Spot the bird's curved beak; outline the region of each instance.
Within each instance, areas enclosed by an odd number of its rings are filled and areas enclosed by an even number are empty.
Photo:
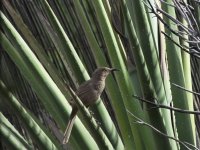
[[[118,69],[114,68],[110,68],[111,73],[112,72],[117,71],[121,71]]]

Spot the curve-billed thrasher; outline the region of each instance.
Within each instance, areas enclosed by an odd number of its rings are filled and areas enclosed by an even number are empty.
[[[103,67],[102,67],[95,70],[92,75],[92,78],[89,80],[80,85],[76,92],[77,95],[86,107],[88,107],[94,104],[99,98],[105,87],[105,81],[106,77],[112,72],[115,71],[119,70],[118,69]],[[74,102],[72,101],[71,105],[72,107],[72,111],[69,118],[69,122],[68,123],[65,131],[63,140],[63,144],[65,144],[68,142],[71,132],[78,110],[78,108]]]

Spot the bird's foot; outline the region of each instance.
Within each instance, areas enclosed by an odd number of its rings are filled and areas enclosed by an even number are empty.
[[[95,120],[98,126],[101,126],[101,122],[96,119]]]
[[[90,114],[93,115],[94,115],[94,112],[93,111],[89,109]]]

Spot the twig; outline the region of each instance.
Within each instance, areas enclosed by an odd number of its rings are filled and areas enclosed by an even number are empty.
[[[136,116],[128,110],[126,110],[128,113],[138,120],[137,122],[136,120],[137,123],[148,126],[149,127],[154,131],[165,137],[173,140],[183,145],[183,146],[189,150],[193,150],[187,146],[187,145],[191,146],[197,150],[200,150],[198,148],[191,144],[190,143],[181,141],[173,137],[167,135],[162,132],[153,126],[143,121],[143,120]]]
[[[200,55],[197,54],[200,52],[197,52],[199,51],[195,52],[191,50],[190,52],[187,48],[185,48],[172,39],[171,38],[171,37],[164,32],[160,32],[163,34],[176,45],[184,51],[187,52],[187,53],[192,55],[198,58],[200,58]]]
[[[150,9],[153,14],[155,14],[155,15],[158,19],[160,21],[164,24],[165,28],[166,28],[170,31],[175,35],[179,37],[187,42],[191,44],[195,44],[198,49],[199,49],[199,45],[198,45],[200,40],[198,34],[199,32],[194,30],[192,25],[191,24],[190,20],[190,17],[196,26],[196,23],[194,17],[191,12],[189,8],[186,4],[184,4],[187,11],[187,13],[182,11],[184,11],[184,8],[180,5],[184,5],[182,4],[181,4],[176,1],[178,3],[174,6],[179,5],[177,6],[181,8],[176,8],[183,13],[184,13],[185,17],[186,17],[186,21],[190,24],[189,27],[184,26],[181,22],[171,16],[166,12],[159,8],[159,7],[155,2],[155,9],[149,0],[147,0],[148,4],[145,3],[146,7],[147,5],[149,10]],[[178,26],[185,32],[186,32],[191,39],[192,40],[187,40],[180,32],[176,31],[173,29],[159,16],[158,12],[162,13],[164,15],[172,21]],[[200,57],[197,53],[193,52],[194,53],[190,53],[199,58]],[[181,49],[184,50],[184,48]]]
[[[156,103],[145,99],[135,95],[132,96],[139,100],[146,103],[150,104],[154,106],[157,106],[152,109],[157,108],[163,108],[168,109],[181,113],[192,114],[196,115],[200,115],[200,111],[194,111],[186,110],[174,107],[171,107],[166,105],[158,104]]]
[[[174,85],[174,86],[184,90],[193,94],[200,96],[200,93],[192,91],[189,90],[181,86],[174,83],[171,84]]]

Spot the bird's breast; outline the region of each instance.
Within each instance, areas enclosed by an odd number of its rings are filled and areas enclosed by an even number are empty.
[[[97,92],[99,95],[100,96],[103,91],[105,87],[105,82],[103,81],[101,82],[96,82],[98,83],[94,84],[94,88]]]

